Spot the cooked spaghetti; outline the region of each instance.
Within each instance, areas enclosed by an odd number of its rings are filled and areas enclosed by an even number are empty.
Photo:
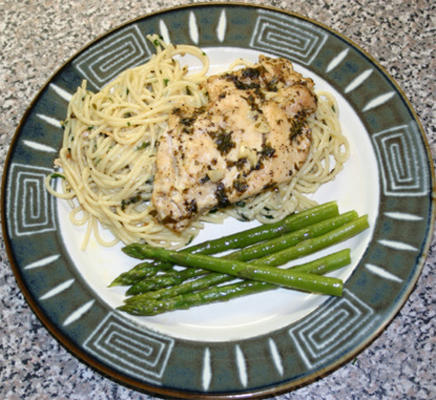
[[[64,129],[63,143],[55,163],[61,173],[48,176],[46,182],[47,190],[58,198],[70,200],[72,207],[70,215],[71,222],[76,225],[88,224],[83,244],[84,248],[92,234],[102,246],[111,246],[120,240],[125,243],[144,242],[169,248],[179,248],[192,239],[203,226],[203,222],[221,222],[229,215],[242,220],[257,219],[262,222],[272,222],[296,210],[307,208],[314,203],[306,195],[315,192],[321,184],[331,180],[339,173],[348,156],[348,144],[340,129],[336,103],[329,93],[318,93],[318,107],[316,113],[308,119],[313,138],[312,150],[304,166],[293,178],[291,182],[224,209],[202,216],[181,233],[176,233],[155,221],[151,198],[155,168],[156,149],[160,134],[166,130],[168,118],[174,109],[183,105],[199,107],[207,103],[207,95],[200,84],[205,80],[210,61],[202,50],[193,46],[164,44],[155,36],[152,40],[158,51],[145,64],[125,71],[96,94],[87,90],[85,82],[79,87],[69,103]],[[189,53],[203,64],[198,72],[190,73],[176,58]],[[108,240],[103,238],[99,230],[99,224],[110,231],[115,238]],[[56,190],[51,184],[54,176],[62,177],[60,190]]]

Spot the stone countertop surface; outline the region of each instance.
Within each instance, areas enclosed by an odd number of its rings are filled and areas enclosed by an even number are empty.
[[[56,69],[90,41],[110,29],[145,14],[176,5],[192,3],[185,0],[134,0],[90,0],[66,1],[54,0],[34,1],[0,0],[0,148],[1,166],[5,160],[11,139],[29,103]],[[384,2],[373,0],[348,1],[344,0],[269,0],[258,2],[298,13],[323,23],[348,37],[372,55],[394,78],[412,104],[424,127],[434,160],[436,155],[435,109],[434,102],[436,75],[435,42],[436,4],[430,0],[396,0]],[[402,309],[380,336],[352,361],[319,380],[294,391],[277,396],[276,399],[436,399],[435,338],[435,284],[436,242],[433,238],[422,273],[415,288]],[[0,338],[0,398],[8,400],[23,399],[152,399],[153,397],[120,385],[98,373],[74,357],[55,340],[29,308],[12,275],[3,240],[0,244]]]

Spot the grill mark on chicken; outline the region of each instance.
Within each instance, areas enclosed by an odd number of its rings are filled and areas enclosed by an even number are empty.
[[[313,91],[313,81],[294,71],[291,62],[281,58],[273,59],[261,55],[256,66],[209,77],[204,84],[210,98],[208,104],[200,108],[179,107],[170,117],[168,130],[160,137],[156,160],[156,171],[153,188],[152,201],[156,211],[156,219],[175,231],[183,231],[198,215],[213,209],[227,206],[289,181],[307,159],[312,141],[310,130],[306,122],[307,117],[316,110],[316,98]]]

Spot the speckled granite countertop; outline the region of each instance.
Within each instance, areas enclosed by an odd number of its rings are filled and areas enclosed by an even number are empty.
[[[143,1],[83,0],[71,2],[59,1],[30,1],[0,0],[0,157],[3,165],[11,138],[28,105],[39,89],[59,66],[88,42],[109,29],[147,13],[178,4],[191,3],[184,0]],[[434,159],[436,154],[435,109],[434,104],[435,82],[435,4],[429,0],[404,1],[398,0],[384,2],[369,0],[355,1],[269,0],[257,2],[294,11],[324,23],[347,36],[375,57],[388,71],[402,88],[414,107],[426,131]],[[278,399],[428,399],[436,398],[435,338],[435,305],[434,295],[436,255],[436,241],[433,240],[422,274],[415,289],[406,304],[385,331],[353,361],[320,380],[291,393],[280,395]],[[9,400],[20,399],[151,399],[151,397],[119,385],[101,375],[79,361],[62,347],[47,331],[29,308],[18,288],[10,268],[2,241],[0,245],[0,310],[1,314],[0,335],[0,398]]]

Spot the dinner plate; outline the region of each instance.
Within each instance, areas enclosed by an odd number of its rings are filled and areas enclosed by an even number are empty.
[[[4,170],[2,193],[2,222],[5,241],[13,270],[22,291],[33,310],[52,334],[76,356],[112,379],[150,393],[184,398],[205,397],[213,398],[230,397],[251,398],[290,390],[325,374],[351,359],[381,333],[407,299],[420,273],[428,248],[434,220],[433,188],[434,176],[424,132],[411,106],[398,86],[376,61],[344,36],[319,23],[296,14],[277,9],[243,4],[210,3],[169,9],[134,20],[102,36],[83,49],[57,71],[29,106],[15,134]],[[368,216],[370,229],[331,249],[351,247],[352,263],[334,275],[345,280],[343,296],[334,298],[279,289],[226,302],[149,317],[133,317],[115,310],[125,297],[123,287],[108,288],[108,284],[118,275],[137,263],[121,252],[121,245],[110,248],[101,248],[92,240],[85,251],[79,250],[84,228],[71,225],[68,219],[69,205],[48,195],[44,185],[44,178],[53,172],[53,163],[62,140],[61,121],[65,118],[68,101],[84,78],[91,90],[97,91],[124,69],[146,62],[154,51],[146,36],[153,33],[159,33],[165,41],[200,46],[211,59],[211,73],[222,70],[239,56],[254,62],[260,54],[289,58],[297,70],[312,78],[318,91],[328,90],[337,100],[342,129],[350,144],[350,159],[336,179],[320,188],[313,198],[319,202],[337,200],[340,211],[355,210]],[[228,219],[222,224],[207,224],[195,242],[238,231],[256,225]],[[192,68],[196,67],[189,59],[184,61]]]

